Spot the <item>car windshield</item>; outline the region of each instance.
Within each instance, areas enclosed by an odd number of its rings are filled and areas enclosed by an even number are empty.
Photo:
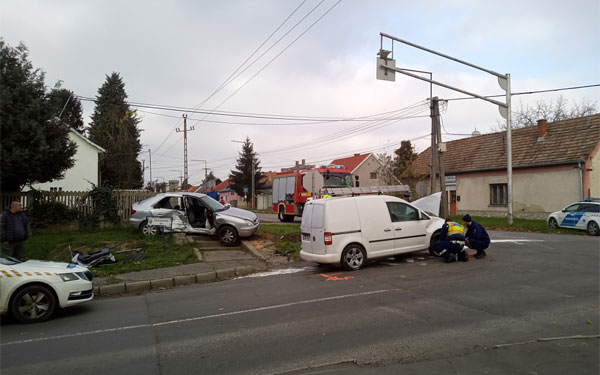
[[[208,196],[206,196],[199,199],[211,210],[214,212],[219,211],[221,211],[227,209],[228,207],[223,205],[216,200]]]
[[[327,172],[322,173],[324,180],[324,187],[337,188],[352,187],[352,178],[350,174],[344,173],[339,173],[331,172],[327,171]]]
[[[5,254],[0,254],[0,264],[9,266],[12,265],[17,264],[22,262]]]

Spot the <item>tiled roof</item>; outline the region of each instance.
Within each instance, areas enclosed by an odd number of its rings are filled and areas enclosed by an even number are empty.
[[[200,186],[201,185],[193,186],[195,185],[191,185],[187,190],[184,191],[187,192],[196,192],[196,191]]]
[[[532,166],[552,165],[571,162],[583,159],[593,150],[600,138],[600,114],[561,121],[547,124],[547,132],[542,140],[538,140],[538,126],[530,126],[518,129],[512,130],[512,160],[513,168]],[[442,154],[446,173],[453,173],[493,169],[505,169],[507,164],[506,147],[506,132],[498,132],[452,141],[446,143],[447,151]],[[428,175],[431,156],[430,148],[419,154],[413,165],[414,170],[418,174]]]
[[[222,191],[228,187],[229,187],[230,183],[230,179],[228,177],[226,180],[217,185],[210,190],[213,191],[218,192]]]
[[[369,153],[365,154],[353,154],[355,155],[350,157],[339,159],[333,160],[330,164],[340,165],[344,166],[344,168],[352,172],[371,154]]]

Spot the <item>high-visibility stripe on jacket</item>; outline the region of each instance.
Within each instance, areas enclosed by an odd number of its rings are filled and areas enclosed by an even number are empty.
[[[447,236],[451,236],[457,234],[463,235],[464,237],[464,228],[462,225],[455,222],[451,222],[449,221],[447,222],[448,226],[448,229]]]

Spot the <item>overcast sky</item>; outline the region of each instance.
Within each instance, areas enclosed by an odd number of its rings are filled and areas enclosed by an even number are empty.
[[[144,153],[139,157],[149,163],[147,150],[152,149],[152,172],[155,179],[179,178],[183,170],[183,136],[174,129],[184,126],[179,119],[185,113],[194,130],[188,133],[189,183],[198,184],[203,178],[204,160],[217,177],[225,179],[234,165],[242,144],[231,142],[251,138],[264,170],[278,170],[302,159],[318,165],[358,152],[392,153],[402,140],[411,139],[419,152],[428,148],[431,124],[428,112],[429,83],[397,74],[395,82],[376,81],[376,55],[380,47],[380,31],[503,74],[511,73],[513,93],[600,83],[600,0],[439,1],[319,0],[125,1],[4,1],[0,2],[0,35],[11,47],[23,42],[29,49],[32,63],[46,72],[46,83],[50,88],[58,80],[81,97],[95,97],[107,74],[118,72],[124,80],[130,102],[254,114],[250,117],[212,115],[143,108],[138,108]],[[396,66],[432,72],[434,79],[482,95],[503,94],[494,76],[401,44],[393,43]],[[474,131],[489,132],[503,120],[495,105],[478,100],[450,101],[442,113],[446,141]],[[600,87],[513,97],[513,107],[557,99],[561,95],[571,103],[586,100],[600,104]],[[292,15],[251,59],[251,63],[278,42],[239,77],[205,101],[289,16]],[[432,93],[447,100],[465,95],[435,86]],[[83,101],[86,126],[95,104]],[[299,117],[293,121],[260,118],[273,116]],[[314,123],[314,118],[353,120]],[[384,48],[391,49],[390,40],[384,40]]]

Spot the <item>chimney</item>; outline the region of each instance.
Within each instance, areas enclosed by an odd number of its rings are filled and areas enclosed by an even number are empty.
[[[538,140],[544,139],[543,138],[547,132],[547,120],[545,119],[541,119],[537,121],[538,127]]]
[[[360,156],[360,153],[355,153],[354,155],[355,157]]]
[[[295,161],[295,167],[298,167],[299,166],[299,162],[297,161]]]
[[[306,164],[305,159],[302,159],[302,165],[305,165]]]

